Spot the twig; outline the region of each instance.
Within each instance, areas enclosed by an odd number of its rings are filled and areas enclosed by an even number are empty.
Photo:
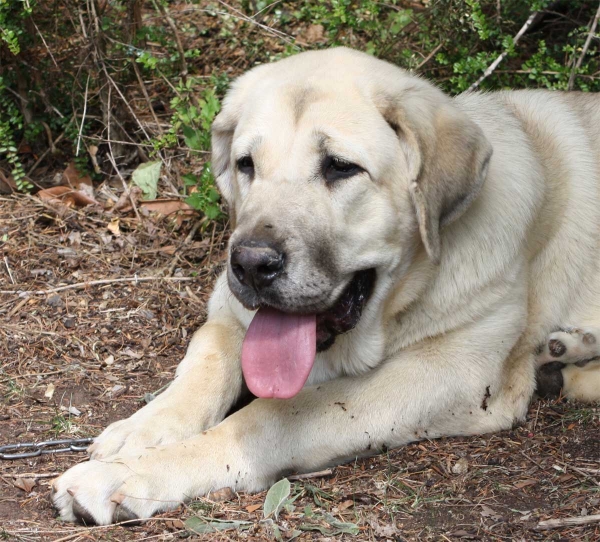
[[[329,476],[333,474],[333,469],[325,469],[325,470],[309,473],[295,475],[289,476],[289,480],[295,481],[296,480],[311,479]]]
[[[508,52],[504,51],[484,72],[482,76],[466,90],[467,92],[476,90],[483,81],[493,73],[493,72],[506,56],[507,56]],[[537,18],[542,15],[540,12],[536,11],[531,13],[531,14],[525,23],[513,39],[513,44],[516,45],[520,39]]]
[[[424,65],[428,63],[431,59],[439,50],[443,45],[443,43],[441,43],[433,49],[429,54],[415,69],[415,71],[417,71],[421,69]]]
[[[27,174],[29,178],[31,175],[39,165],[52,150],[55,149],[57,144],[62,140],[65,135],[65,132],[63,132],[54,140],[53,145],[47,148],[40,156],[30,169]]]
[[[568,91],[572,90],[577,73],[581,66],[584,58],[589,48],[591,41],[593,37],[600,18],[600,1],[598,7],[598,8],[593,20],[591,27],[583,47],[581,54],[571,72],[568,83]]]
[[[541,521],[533,528],[536,530],[545,530],[564,527],[588,525],[593,523],[600,522],[600,513],[595,515],[577,517],[572,517],[557,519]]]
[[[49,478],[53,478],[58,476],[62,473],[57,472],[54,472],[50,473],[43,473],[39,474],[31,473],[20,473],[13,476],[15,479],[22,478],[26,478],[35,480],[40,479]]]
[[[188,74],[187,63],[185,59],[185,53],[177,28],[175,23],[167,7],[161,1],[152,0],[154,6],[166,19],[168,24],[172,31],[176,41],[177,48],[179,53],[181,68],[180,73],[184,81]]]
[[[80,148],[82,136],[85,120],[87,109],[88,88],[89,88],[90,75],[88,72],[84,97],[84,104],[82,117],[78,136],[77,140],[77,144],[75,156],[78,156]]]
[[[4,261],[7,271],[12,284],[15,284],[15,280],[14,280],[9,264],[8,259],[5,255],[4,257]]]
[[[156,123],[158,131],[162,136],[163,132],[160,122],[152,105],[148,92],[144,83],[138,66],[134,58],[132,64],[136,77],[138,80],[141,89],[144,96],[149,109]]]
[[[152,276],[150,277],[129,277],[113,279],[103,279],[84,282],[52,288],[47,290],[31,290],[27,291],[11,290],[0,290],[0,294],[11,295],[17,294],[21,296],[34,295],[45,295],[61,291],[73,289],[80,289],[92,286],[126,282],[135,282],[160,281],[162,280],[179,282],[196,280],[192,277],[168,277]]]

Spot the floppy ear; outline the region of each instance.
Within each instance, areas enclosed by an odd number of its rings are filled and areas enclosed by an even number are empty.
[[[436,264],[440,263],[441,253],[440,230],[461,216],[478,194],[486,177],[488,165],[492,154],[492,148],[479,126],[453,105],[445,95],[433,88],[428,88],[419,97],[404,95],[402,102],[397,105],[388,106],[383,116],[397,133],[408,160],[410,173],[409,186],[410,196],[415,209],[421,237],[429,257]],[[420,93],[425,89],[419,88]]]
[[[213,122],[211,130],[211,149],[212,153],[211,160],[213,171],[217,185],[222,195],[231,209],[233,209],[233,166],[231,163],[231,149],[234,131],[236,122],[233,115],[228,111],[225,104],[222,112],[218,114]]]

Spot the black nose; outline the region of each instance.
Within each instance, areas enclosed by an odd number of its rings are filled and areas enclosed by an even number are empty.
[[[230,258],[231,268],[236,277],[241,283],[258,290],[269,285],[282,273],[284,265],[284,254],[270,246],[243,246],[239,245],[232,248]]]

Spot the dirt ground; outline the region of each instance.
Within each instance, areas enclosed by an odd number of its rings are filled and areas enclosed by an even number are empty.
[[[116,217],[94,206],[77,210],[51,206],[31,196],[0,197],[0,444],[95,436],[109,423],[130,414],[143,405],[146,394],[155,392],[168,383],[193,331],[202,323],[210,287],[221,266],[226,235],[222,226],[208,226],[196,216],[160,218],[127,214]],[[29,541],[140,540],[267,540],[271,539],[322,540],[600,540],[600,522],[541,530],[546,520],[587,517],[600,513],[600,407],[539,400],[532,405],[526,423],[501,434],[425,441],[292,482],[293,505],[282,511],[276,521],[262,519],[265,493],[231,495],[225,500],[201,499],[135,527],[87,527],[61,523],[49,503],[49,484],[53,478],[86,457],[81,453],[67,453],[0,462],[0,539]],[[197,536],[183,522],[195,515],[205,523],[215,519],[246,521],[242,528]],[[359,527],[356,535],[344,534],[347,522]],[[81,285],[90,281],[106,281],[95,285]]]

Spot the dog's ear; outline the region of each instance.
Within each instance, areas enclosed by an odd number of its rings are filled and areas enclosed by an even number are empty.
[[[416,213],[421,237],[429,257],[436,264],[440,262],[441,254],[440,229],[457,219],[468,208],[479,192],[487,175],[487,169],[492,153],[492,148],[479,126],[459,110],[443,93],[423,82],[418,88],[402,92],[400,97],[388,101],[383,115],[398,136],[409,166],[409,186],[410,196]]]
[[[233,167],[231,163],[231,151],[233,136],[236,124],[236,119],[225,103],[223,109],[217,116],[213,122],[211,130],[212,139],[211,144],[212,155],[211,160],[213,172],[218,187],[222,195],[226,201],[231,210],[233,207],[233,178],[234,174]]]

